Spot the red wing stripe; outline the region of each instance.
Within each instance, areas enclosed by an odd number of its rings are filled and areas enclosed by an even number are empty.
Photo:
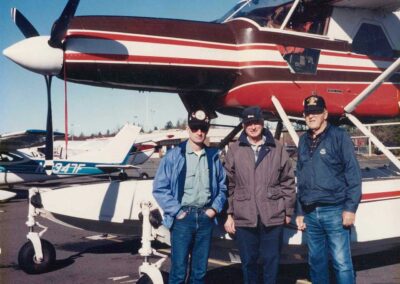
[[[395,198],[399,198],[400,196],[400,191],[392,191],[388,192],[384,192],[370,193],[362,194],[362,201],[368,201],[376,199],[382,199]]]
[[[272,44],[271,45],[263,44],[239,45],[234,45],[215,43],[211,43],[196,41],[192,41],[181,39],[165,38],[157,37],[153,37],[138,35],[116,34],[84,31],[86,32],[73,31],[69,33],[69,37],[73,36],[75,38],[103,39],[108,40],[132,41],[161,44],[166,44],[187,46],[209,48],[229,50],[252,50],[256,49],[259,50],[277,50],[276,46]]]
[[[287,66],[285,62],[265,61],[232,62],[231,61],[211,60],[207,60],[187,58],[158,57],[154,56],[129,56],[125,55],[105,54],[106,55],[98,54],[80,54],[76,53],[70,54],[69,52],[66,56],[66,61],[73,61],[71,60],[80,61],[115,61],[115,63],[137,63],[160,64],[174,64],[197,65],[210,65],[237,68],[248,66],[266,66],[264,65],[273,66]]]

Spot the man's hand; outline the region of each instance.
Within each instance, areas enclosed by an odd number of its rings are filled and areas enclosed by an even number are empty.
[[[291,216],[285,216],[285,224],[289,224],[291,221]]]
[[[216,215],[216,211],[212,209],[208,208],[205,212],[206,215],[211,219],[215,217]]]
[[[235,227],[234,220],[232,216],[233,215],[228,215],[227,219],[224,225],[225,231],[231,234],[235,234]]]
[[[343,226],[348,227],[354,225],[355,221],[355,213],[346,211],[343,211],[342,215],[343,225]]]
[[[188,214],[184,211],[183,211],[179,213],[178,214],[176,217],[177,220],[182,220],[180,219],[186,218],[184,217]]]
[[[298,229],[299,230],[304,231],[306,228],[306,223],[304,223],[304,216],[297,216],[296,218],[296,222]]]

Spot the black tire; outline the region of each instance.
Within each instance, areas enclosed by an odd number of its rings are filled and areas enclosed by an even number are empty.
[[[125,172],[121,172],[123,173],[119,173],[119,179],[123,181],[128,179],[128,174]]]
[[[140,175],[141,179],[145,179],[144,180],[149,178],[149,175],[147,173],[143,173]]]
[[[36,261],[35,257],[35,253],[33,245],[30,241],[26,242],[21,248],[18,255],[18,264],[22,270],[29,274],[38,274],[48,272],[55,262],[56,258],[56,252],[54,246],[48,241],[44,239],[41,239],[42,250],[43,256],[43,260],[40,262]]]
[[[138,280],[136,283],[137,284],[153,284],[153,282],[150,277],[146,274],[144,273]]]

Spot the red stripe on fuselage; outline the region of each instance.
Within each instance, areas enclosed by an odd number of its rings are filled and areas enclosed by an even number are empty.
[[[386,69],[382,68],[371,67],[353,66],[338,65],[326,64],[318,64],[318,70],[319,68],[332,69],[338,69],[338,71],[344,70],[348,70],[367,71],[371,71],[380,72]]]
[[[217,43],[209,42],[193,41],[181,39],[168,38],[158,37],[154,37],[139,35],[132,35],[113,33],[91,32],[87,31],[83,32],[77,31],[70,31],[68,37],[77,38],[100,39],[120,41],[142,42],[147,43],[165,44],[174,45],[197,47],[208,48],[220,49],[225,50],[252,50],[256,49],[261,50],[277,50],[276,46],[272,44],[263,44],[233,45]]]
[[[368,193],[362,194],[362,201],[367,202],[365,201],[370,201],[378,199],[385,199],[400,198],[400,191],[392,191],[388,192],[384,192]]]
[[[362,55],[358,54],[350,53],[344,53],[329,51],[323,50],[322,52],[321,50],[321,55],[331,56],[338,57],[348,58],[361,59],[373,60],[377,61],[394,62],[394,60],[390,58],[373,56]]]
[[[188,58],[165,57],[153,56],[122,55],[108,54],[95,54],[73,53],[67,53],[65,56],[67,62],[70,61],[93,61],[94,64],[97,61],[106,61],[110,63],[131,63],[164,64],[189,65],[200,65],[211,66],[224,67],[239,68],[247,66],[287,66],[285,62],[267,61],[253,61],[237,62],[217,60],[208,60]]]

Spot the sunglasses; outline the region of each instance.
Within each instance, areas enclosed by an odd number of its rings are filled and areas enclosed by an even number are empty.
[[[208,132],[209,128],[208,126],[194,126],[190,127],[191,132],[195,133],[196,132],[199,130],[204,133]]]

